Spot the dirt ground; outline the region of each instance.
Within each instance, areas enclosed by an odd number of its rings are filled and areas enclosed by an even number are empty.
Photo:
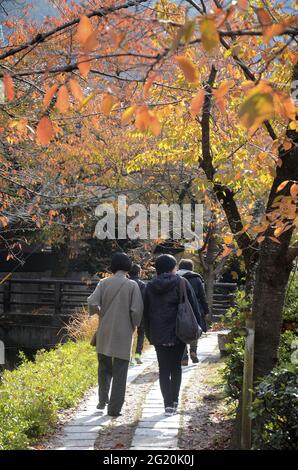
[[[227,401],[224,391],[224,386],[221,378],[220,371],[224,364],[220,358],[219,362],[203,362],[196,370],[182,396],[183,412],[181,416],[182,422],[182,427],[180,431],[178,444],[180,449],[191,450],[223,450],[229,448],[233,423],[233,410]]]

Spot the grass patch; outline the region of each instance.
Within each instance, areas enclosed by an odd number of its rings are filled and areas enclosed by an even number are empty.
[[[50,351],[39,351],[34,362],[29,361],[23,356],[23,362],[15,371],[4,371],[1,379],[0,392],[0,450],[27,449],[44,435],[53,429],[59,418],[59,411],[75,406],[83,396],[86,391],[97,382],[97,360],[95,349],[86,341],[70,342],[60,345]]]

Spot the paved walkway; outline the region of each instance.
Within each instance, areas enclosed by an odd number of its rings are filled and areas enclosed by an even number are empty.
[[[142,409],[142,415],[138,425],[132,442],[131,449],[137,450],[146,449],[177,449],[179,429],[183,426],[183,417],[178,407],[178,413],[169,417],[164,417],[164,407],[158,381],[156,381],[148,394]],[[217,346],[217,333],[208,333],[199,340],[198,355],[200,362],[213,357],[217,356],[218,351]],[[181,393],[182,397],[184,387],[186,387],[191,377],[195,373],[195,369],[200,365],[196,364],[192,364],[186,367],[183,367]]]
[[[87,399],[82,402],[77,411],[73,419],[66,424],[61,431],[61,434],[56,436],[53,441],[48,447],[54,450],[94,450],[94,445],[98,432],[101,428],[110,424],[112,419],[101,411],[96,409],[96,406],[98,402],[98,394],[97,387],[94,387],[88,395]],[[128,371],[128,378],[127,382],[131,383],[149,367],[156,361],[156,356],[154,348],[150,348],[143,353],[142,358],[143,364],[134,367],[130,367]]]
[[[177,449],[178,437],[179,430],[183,424],[183,414],[178,413],[169,417],[165,417],[163,403],[158,381],[156,381],[148,393],[144,404],[142,408],[142,415],[135,432],[131,447],[131,449]],[[95,441],[97,437],[98,432],[101,428],[110,424],[112,419],[101,411],[95,409],[98,401],[97,396],[97,386],[90,391],[87,398],[79,407],[74,418],[66,424],[59,435],[55,437],[51,444],[46,447],[56,450],[93,450]],[[217,333],[209,333],[201,338],[199,342],[198,355],[200,362],[217,356]],[[131,383],[156,361],[155,349],[151,347],[142,355],[143,365],[133,367],[128,369],[128,383]],[[181,394],[183,394],[183,389],[187,384],[195,370],[200,365],[196,364],[192,364],[183,368],[182,385]]]

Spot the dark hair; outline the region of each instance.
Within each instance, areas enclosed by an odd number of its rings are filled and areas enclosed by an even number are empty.
[[[191,270],[192,271],[194,267],[194,264],[192,260],[190,259],[181,259],[179,263],[179,269]]]
[[[158,256],[155,261],[155,268],[158,275],[163,273],[167,273],[173,271],[177,263],[175,257],[169,254],[163,254],[159,256]]]
[[[117,252],[112,256],[111,263],[111,270],[114,274],[118,271],[121,270],[127,272],[129,272],[131,268],[132,264],[132,262],[130,258],[129,258],[127,254],[121,252]]]
[[[129,276],[131,277],[135,277],[139,276],[140,272],[141,272],[141,268],[140,265],[136,264],[132,264],[132,266],[129,272]]]

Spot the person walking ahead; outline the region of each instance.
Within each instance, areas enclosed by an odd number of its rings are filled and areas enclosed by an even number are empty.
[[[134,359],[137,364],[142,364],[141,356],[143,348],[145,336],[145,332],[144,319],[143,317],[142,320],[138,328],[137,329],[137,341],[136,350],[134,355]],[[145,290],[146,284],[142,281],[140,279],[141,269],[140,265],[136,264],[133,264],[131,269],[129,272],[129,278],[135,281],[138,285],[142,295],[143,296]]]
[[[181,259],[179,263],[179,269],[177,274],[187,279],[192,287],[199,305],[201,316],[201,326],[203,331],[206,332],[207,330],[207,324],[205,318],[208,313],[209,313],[209,309],[205,292],[203,279],[200,274],[193,271],[194,265],[192,259]],[[190,352],[190,357],[193,363],[198,363],[199,361],[197,356],[197,352],[198,340],[196,340],[191,342],[189,346]],[[186,346],[182,361],[183,366],[188,366],[188,346]]]
[[[159,256],[156,260],[155,265],[157,276],[147,284],[144,297],[144,309],[145,331],[149,342],[155,346],[159,367],[159,378],[161,391],[163,396],[166,415],[170,415],[175,412],[178,406],[180,386],[181,386],[181,361],[185,348],[185,344],[176,335],[176,321],[180,296],[180,289],[181,277],[175,274],[176,260],[172,255],[165,254]],[[186,282],[187,295],[199,324],[200,321],[200,315],[194,294],[188,282]]]
[[[99,401],[97,408],[103,410],[108,403],[108,416],[119,416],[124,402],[128,367],[130,358],[133,331],[141,322],[143,311],[143,302],[139,287],[133,280],[129,280],[126,276],[132,265],[130,258],[125,253],[117,253],[112,256],[111,269],[114,275],[99,282],[95,290],[88,298],[88,302],[90,314],[97,313],[101,319],[96,338],[96,347],[98,355],[98,385]],[[112,386],[110,398],[109,393],[112,380]]]

